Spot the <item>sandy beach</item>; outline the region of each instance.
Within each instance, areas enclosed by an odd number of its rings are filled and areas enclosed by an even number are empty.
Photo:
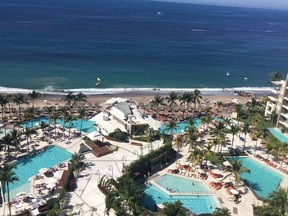
[[[160,95],[163,97],[165,97],[169,95],[167,93],[151,92],[128,92],[126,93],[111,94],[91,95],[87,95],[87,102],[93,104],[100,104],[104,102],[113,97],[117,97],[128,98],[139,103],[141,102],[145,103],[145,104],[150,102],[156,95]],[[35,106],[40,106],[40,107],[44,106],[55,105],[63,105],[65,102],[61,99],[66,95],[50,94],[42,94],[41,97],[35,100]],[[228,103],[232,101],[234,99],[238,99],[240,103],[244,103],[250,100],[251,98],[252,97],[247,97],[235,95],[230,95],[226,94],[228,95],[203,95],[203,102],[204,100],[215,101],[220,101],[224,103]],[[256,97],[260,97],[260,95],[256,95]],[[181,93],[177,94],[181,96]]]

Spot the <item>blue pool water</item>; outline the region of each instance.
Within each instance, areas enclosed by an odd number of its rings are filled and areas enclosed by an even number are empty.
[[[166,174],[154,180],[160,186],[164,188],[173,192],[192,192],[190,193],[197,192],[209,192],[209,189],[207,188],[200,182],[184,178],[179,177],[177,176]],[[177,184],[174,183],[177,182]]]
[[[215,197],[210,195],[202,196],[170,196],[165,193],[160,189],[153,185],[149,185],[144,187],[144,199],[142,204],[152,211],[156,211],[156,204],[159,204],[167,202],[172,203],[177,202],[175,201],[180,200],[185,208],[196,214],[199,214],[210,213],[214,212],[217,207],[219,207],[218,203]]]
[[[282,133],[278,130],[274,128],[268,128],[268,129],[273,136],[277,138],[280,142],[284,143],[288,143],[288,137]]]
[[[24,158],[17,161],[17,169],[15,169],[16,176],[19,178],[19,181],[14,182],[14,184],[10,184],[10,194],[11,198],[15,198],[17,193],[24,191],[25,192],[29,192],[29,184],[28,182],[29,178],[37,174],[41,168],[49,168],[58,164],[71,158],[72,154],[68,152],[63,149],[56,146],[50,146],[45,149],[45,150],[27,158]],[[5,194],[4,186],[3,190]]]
[[[177,123],[177,128],[173,130],[172,129],[172,133],[177,134],[182,134],[189,125],[189,122],[188,121],[185,121]],[[170,134],[171,132],[171,130],[167,130],[167,128],[166,124],[162,124],[160,128],[159,129],[160,133]],[[197,127],[201,125],[201,121],[200,118],[195,118],[194,121],[194,126]],[[216,117],[215,117],[212,119],[219,122],[223,122],[224,120],[220,118]]]
[[[250,171],[250,175],[249,173],[243,173],[241,176],[242,179],[246,180],[256,193],[259,197],[266,198],[268,198],[269,194],[276,190],[277,190],[278,187],[281,181],[283,176],[277,172],[276,172],[270,168],[248,157],[238,157],[240,158],[235,158],[242,161],[243,166],[247,167]],[[228,160],[236,160],[233,158],[228,158]]]
[[[49,124],[49,122],[48,118],[45,117],[41,117],[39,118],[27,121],[26,121],[21,125],[24,127],[33,127],[36,125],[34,124],[39,124],[42,122],[46,123],[44,124]],[[89,133],[95,131],[95,129],[92,121],[87,120],[83,120],[82,123],[82,127],[81,131],[84,132]],[[72,121],[72,127],[78,129],[76,130],[80,131],[81,125],[81,119],[77,119]],[[65,123],[64,125],[64,121],[60,119],[57,119],[55,123],[63,126],[63,125],[67,128],[69,127],[69,123]]]
[[[172,133],[176,134],[180,134],[184,132],[186,128],[187,127],[189,126],[189,122],[185,121],[177,123],[177,128],[173,130],[172,129]],[[171,130],[167,130],[167,128],[166,124],[163,124],[159,129],[160,133],[170,134],[171,132]],[[201,122],[199,118],[195,118],[194,121],[194,126],[197,127],[201,125]]]

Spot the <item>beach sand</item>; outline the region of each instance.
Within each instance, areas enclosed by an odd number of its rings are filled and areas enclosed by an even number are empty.
[[[151,93],[137,92],[130,92],[128,93],[109,94],[99,95],[87,95],[87,101],[91,104],[99,104],[103,103],[109,99],[115,97],[119,97],[126,98],[130,99],[139,103],[142,102],[145,104],[148,103],[158,94],[164,97],[168,96],[168,94]],[[41,97],[36,100],[35,101],[35,106],[39,106],[40,107],[44,106],[57,105],[64,105],[65,102],[61,99],[65,96],[64,95],[42,94]],[[239,99],[240,103],[244,103],[252,99],[250,98],[252,97],[246,97],[234,95],[203,95],[203,102],[204,100],[215,101],[220,101],[224,103],[226,103],[230,102],[234,99]]]

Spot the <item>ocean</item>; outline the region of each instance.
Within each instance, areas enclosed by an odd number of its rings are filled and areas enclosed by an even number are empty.
[[[127,91],[155,91],[188,90],[196,88],[212,92],[221,91],[225,88],[235,88],[247,90],[265,90],[269,87],[268,76],[271,72],[280,71],[285,77],[288,67],[288,11],[276,10],[239,8],[137,0],[0,0],[0,92],[18,91],[22,92],[34,89],[47,92],[80,91],[97,94]],[[95,87],[96,77],[101,78],[101,85]],[[225,75],[228,70],[231,76]]]

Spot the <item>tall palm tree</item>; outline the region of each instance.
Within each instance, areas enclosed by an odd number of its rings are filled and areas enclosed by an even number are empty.
[[[241,104],[235,104],[235,110],[237,113],[237,119],[239,122],[240,117],[243,112],[243,105]]]
[[[28,107],[24,112],[24,120],[28,119],[26,120],[34,119],[35,117],[36,109],[33,107]],[[33,121],[31,121],[32,125],[33,128]]]
[[[85,160],[85,155],[84,155],[81,153],[77,153],[75,152],[72,156],[72,158],[70,160],[71,163],[74,169],[74,170],[78,170],[78,171],[82,168],[84,163],[83,162],[84,158]]]
[[[218,152],[222,153],[221,152],[222,148],[222,144],[225,139],[225,127],[224,122],[219,122],[221,121],[217,122],[216,126],[211,130],[211,134],[214,134],[216,137],[216,139],[219,143],[220,144],[218,148]]]
[[[30,93],[28,93],[28,96],[29,98],[32,102],[32,108],[34,108],[35,100],[41,96],[41,93],[38,92],[34,90]]]
[[[2,122],[4,118],[4,109],[5,109],[7,104],[8,104],[9,101],[7,97],[3,95],[0,95],[0,102],[2,117]]]
[[[7,194],[8,207],[9,211],[9,215],[11,216],[11,212],[10,195],[10,190],[9,185],[14,183],[14,182],[19,180],[16,174],[13,170],[13,169],[17,168],[16,165],[16,163],[5,163],[3,167],[1,168],[0,169],[0,181],[6,186]]]
[[[7,94],[6,97],[8,101],[8,111],[11,118],[11,104],[13,101],[14,95],[10,94]]]
[[[208,144],[208,145],[204,147],[203,154],[204,160],[205,158],[205,164],[207,168],[207,165],[209,157],[213,156],[214,154],[214,152],[212,150],[213,145],[212,144]],[[205,175],[207,171],[207,170],[206,168],[205,171]]]
[[[72,108],[75,102],[75,100],[76,96],[71,92],[70,92],[62,98],[60,99],[66,102],[66,104],[68,107],[68,108],[71,115]]]
[[[232,136],[231,148],[233,148],[234,140],[235,135],[240,131],[240,128],[234,125],[231,125],[230,128],[229,132],[233,135]]]
[[[175,92],[171,92],[167,98],[166,96],[166,99],[168,103],[169,108],[173,110],[174,110],[174,107],[177,106],[178,106],[176,102],[178,100],[178,96]]]
[[[213,118],[211,114],[207,114],[204,116],[200,117],[201,124],[204,124],[204,128],[206,131],[208,126],[213,120]]]
[[[187,159],[192,163],[192,166],[195,166],[201,163],[203,156],[203,152],[199,147],[195,146],[193,149],[189,150],[189,155]]]
[[[55,134],[55,139],[56,137],[56,127],[57,129],[56,124],[57,120],[59,117],[59,112],[56,110],[54,110],[49,117],[49,126],[51,123],[54,124]]]
[[[225,172],[229,172],[230,173],[223,178],[226,178],[231,175],[233,175],[235,179],[235,185],[238,186],[238,185],[241,181],[241,174],[244,173],[250,173],[250,170],[242,165],[242,161],[238,160],[235,160],[230,162],[232,166],[226,167],[226,168]]]
[[[192,98],[194,105],[194,111],[193,111],[195,115],[196,107],[196,106],[200,104],[201,102],[202,96],[200,90],[196,89],[192,92]]]
[[[175,129],[176,130],[178,127],[177,123],[173,120],[170,120],[166,125],[166,130],[169,131],[170,131],[170,136],[172,136],[172,135]]]
[[[279,211],[280,215],[284,216],[287,215],[288,211],[288,193],[287,189],[281,188],[280,188],[276,191],[272,192],[269,196],[269,205],[273,207]]]
[[[263,120],[263,116],[259,113],[257,113],[252,117],[251,121],[251,125],[252,123],[253,127],[257,129],[259,125]]]
[[[159,96],[161,95],[157,95],[153,97],[155,98],[150,102],[152,106],[156,107],[156,109],[157,119],[159,116],[159,109],[161,106],[165,106],[164,99],[164,97]]]
[[[32,135],[37,133],[35,129],[27,127],[25,127],[24,129],[23,127],[23,132],[21,132],[25,135],[26,139],[27,148],[27,152],[29,152],[29,139],[31,139]]]
[[[280,72],[271,72],[273,73],[269,74],[269,81],[270,83],[274,81],[278,81],[281,80],[281,76],[282,77]]]
[[[174,138],[172,142],[173,146],[175,146],[177,149],[177,155],[176,160],[177,160],[180,149],[183,147],[183,135],[177,135],[176,138]]]
[[[78,102],[78,106],[79,104],[80,106],[84,104],[82,103],[86,103],[87,99],[87,97],[84,93],[80,92],[79,93],[75,95],[75,99],[74,99],[77,104]]]
[[[17,106],[18,104],[18,109],[20,120],[21,121],[22,121],[21,110],[21,105],[25,103],[26,104],[28,104],[26,97],[22,94],[15,94],[13,100],[13,101]]]
[[[82,126],[83,122],[84,121],[87,114],[87,112],[85,108],[80,108],[78,111],[78,115],[79,113],[78,118],[82,119],[81,120],[80,125],[80,134],[82,130]]]
[[[197,132],[197,128],[192,124],[190,124],[185,130],[185,137],[187,141],[189,144],[189,148],[190,150],[194,148],[197,140],[199,136],[198,136]]]
[[[64,116],[64,122],[65,124],[68,123],[68,134],[70,138],[71,127],[72,129],[73,126],[73,120],[75,120],[75,117],[73,115],[69,114],[68,114]]]
[[[245,122],[247,123],[244,123],[242,130],[243,134],[244,132],[244,137],[243,148],[245,148],[245,145],[247,141],[246,140],[247,134],[251,132],[250,126],[249,123]]]

